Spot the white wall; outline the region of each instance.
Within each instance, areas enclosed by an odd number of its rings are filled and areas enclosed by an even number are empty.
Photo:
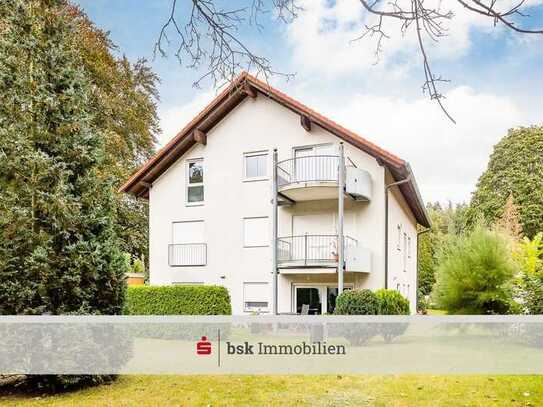
[[[403,295],[409,299],[411,312],[416,313],[416,306],[417,240],[417,234],[416,221],[407,204],[402,194],[398,192],[398,187],[393,187],[389,196],[389,222],[388,227],[389,231],[388,248],[389,253],[388,278],[388,288],[392,289],[396,289]],[[411,249],[406,251],[404,245],[404,235],[411,239]],[[398,225],[400,228],[400,240],[398,249]],[[387,177],[387,183],[393,182],[392,178]]]
[[[269,282],[271,291],[271,244],[267,247],[243,248],[243,218],[271,216],[271,185],[270,180],[243,182],[243,153],[264,150],[269,150],[268,174],[271,174],[271,154],[273,148],[278,148],[279,160],[292,158],[293,147],[323,143],[339,143],[339,139],[315,125],[310,133],[302,128],[298,115],[259,94],[256,100],[247,98],[213,129],[208,133],[207,146],[196,145],[154,182],[150,192],[150,284],[162,284],[200,282],[223,285],[229,289],[234,314],[243,314],[243,285],[247,282]],[[381,288],[384,284],[384,170],[373,157],[346,143],[345,152],[358,167],[369,171],[373,181],[373,197],[370,203],[346,201],[346,232],[372,251],[373,258],[372,273],[348,273],[346,281],[353,282],[356,287]],[[169,267],[168,262],[168,244],[172,243],[172,221],[205,220],[205,238],[208,246],[207,265],[202,267]],[[292,231],[292,216],[304,213],[337,213],[337,201],[314,201],[279,208],[279,235],[290,235]],[[204,185],[205,203],[200,206],[186,206],[186,160],[195,158],[204,158]],[[292,287],[293,282],[322,281],[336,281],[336,274],[325,276],[279,276],[279,312],[290,312]],[[391,225],[401,221],[414,234],[415,227],[396,200],[391,198]],[[394,278],[391,273],[391,287]],[[414,281],[411,286],[414,293]]]

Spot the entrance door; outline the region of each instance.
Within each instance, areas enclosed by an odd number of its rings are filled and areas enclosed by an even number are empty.
[[[322,302],[321,291],[319,287],[295,287],[296,307],[296,313],[301,314],[302,310],[304,306],[308,307],[308,315],[318,315],[322,314]]]
[[[335,309],[338,290],[337,285],[317,284],[313,286],[309,285],[295,285],[294,298],[295,309],[296,313],[301,314],[304,305],[308,306],[308,315],[333,314]],[[349,290],[353,289],[352,284],[344,287],[344,290]]]

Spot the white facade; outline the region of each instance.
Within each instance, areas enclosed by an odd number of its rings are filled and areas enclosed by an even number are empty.
[[[296,148],[318,146],[312,154],[334,154],[341,139],[316,125],[308,132],[300,124],[300,116],[272,100],[260,95],[256,99],[246,98],[207,133],[207,145],[196,144],[153,182],[149,190],[150,254],[150,284],[155,285],[184,284],[213,284],[227,287],[231,296],[233,313],[272,312],[272,265],[271,200],[272,150],[277,148],[279,161],[312,153]],[[345,288],[384,288],[385,206],[385,178],[389,184],[393,179],[375,158],[350,144],[344,143],[346,162],[368,172],[371,179],[372,195],[368,203],[345,198],[344,234],[358,241],[357,245],[371,255],[371,269],[345,273]],[[417,222],[401,193],[394,187],[389,193],[389,264],[388,287],[399,291],[410,300],[411,311],[416,312]],[[337,285],[337,272],[333,268],[282,269],[278,278],[278,312],[298,312],[302,296],[321,297],[319,312],[329,312],[328,295]],[[278,236],[331,235],[336,233],[338,207],[337,198],[306,201],[279,207]],[[189,185],[189,165],[192,172],[203,166],[203,183],[196,171]],[[201,197],[203,187],[203,202],[197,202]]]

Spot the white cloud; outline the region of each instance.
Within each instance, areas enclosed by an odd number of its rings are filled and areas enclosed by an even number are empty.
[[[413,66],[420,67],[420,54],[413,24],[404,38],[400,32],[401,21],[394,19],[383,19],[383,29],[391,38],[383,40],[383,52],[376,66],[375,47],[377,37],[367,36],[359,41],[351,42],[363,33],[365,25],[371,26],[377,21],[377,17],[365,11],[358,0],[340,0],[331,5],[326,0],[307,0],[302,2],[304,10],[286,30],[287,41],[292,47],[294,63],[298,71],[328,76],[357,73],[364,74],[368,72],[379,74],[386,70],[388,77],[401,77]],[[447,35],[436,42],[425,37],[425,45],[432,60],[453,60],[463,57],[472,47],[471,34],[473,30],[479,30],[493,36],[500,36],[506,31],[502,25],[493,26],[493,20],[465,9],[456,1],[441,2],[440,0],[429,0],[424,5],[429,8],[432,2],[442,4],[441,8],[443,12],[452,11],[455,17],[450,21],[444,21]],[[497,6],[504,10],[516,3],[516,0],[502,0]],[[528,7],[543,3],[543,0],[528,0],[523,7]],[[398,0],[399,5],[403,4],[405,9],[409,9],[410,0]],[[383,1],[384,7],[389,7],[389,3]]]
[[[171,139],[191,120],[199,113],[201,112],[206,105],[210,103],[217,93],[212,90],[208,90],[204,91],[199,91],[194,98],[185,104],[166,107],[160,109],[159,113],[161,129],[161,134],[158,141],[159,146],[163,146]]]
[[[485,169],[493,146],[506,134],[508,129],[515,126],[526,124],[526,117],[519,107],[509,99],[491,94],[478,93],[467,87],[458,87],[447,93],[447,108],[457,121],[456,125],[448,121],[435,103],[423,98],[409,100],[357,94],[339,107],[322,104],[322,113],[328,114],[335,120],[393,153],[410,162],[415,174],[424,199],[444,201],[450,199],[457,202],[469,200],[478,178]]]

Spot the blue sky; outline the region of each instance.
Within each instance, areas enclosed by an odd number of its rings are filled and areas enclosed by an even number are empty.
[[[447,107],[459,124],[454,125],[447,121],[435,104],[425,98],[420,89],[423,80],[419,54],[412,36],[401,37],[395,27],[388,27],[392,38],[384,43],[384,52],[380,62],[374,65],[374,42],[367,40],[351,43],[368,19],[357,0],[328,1],[322,0],[304,0],[304,9],[293,23],[286,25],[279,22],[270,14],[262,20],[264,27],[261,33],[249,27],[239,33],[255,52],[270,57],[276,70],[297,74],[288,84],[281,78],[273,78],[272,83],[287,93],[410,162],[416,175],[423,197],[427,200],[452,200],[456,202],[468,200],[479,176],[486,166],[492,147],[511,127],[543,123],[543,36],[516,35],[501,27],[494,27],[491,21],[455,8],[455,17],[449,24],[449,35],[438,44],[428,46],[434,72],[452,81],[442,87]],[[159,111],[163,130],[160,142],[165,143],[213,97],[212,83],[204,82],[199,90],[192,86],[199,74],[179,64],[171,51],[169,58],[153,57],[153,46],[170,9],[171,0],[78,0],[79,4],[99,27],[110,32],[110,37],[130,59],[147,58],[161,79]],[[528,0],[530,19],[525,20],[527,25],[543,27],[543,0]],[[182,6],[177,15],[181,22],[186,13]],[[236,0],[236,4],[251,4],[249,0]]]

